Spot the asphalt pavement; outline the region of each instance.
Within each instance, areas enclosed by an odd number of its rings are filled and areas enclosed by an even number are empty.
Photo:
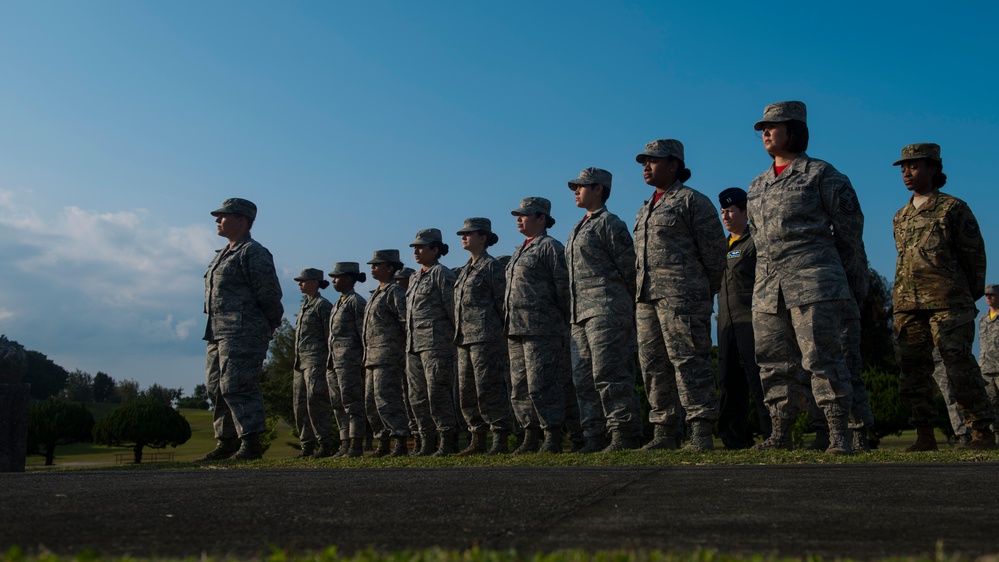
[[[277,548],[303,553],[335,545],[344,552],[370,547],[383,551],[433,547],[511,549],[528,552],[573,548],[691,550],[702,546],[727,553],[768,553],[868,558],[935,554],[940,540],[946,553],[973,557],[999,553],[999,463],[887,464],[602,468],[307,469],[204,469],[157,471],[32,472],[0,475],[0,553],[17,544],[27,553],[50,552],[68,556],[88,550],[108,556],[255,556]]]

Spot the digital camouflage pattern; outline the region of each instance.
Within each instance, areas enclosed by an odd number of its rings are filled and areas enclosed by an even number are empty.
[[[506,292],[504,302],[505,317],[504,324],[507,335],[514,336],[532,335],[565,336],[569,317],[568,273],[565,258],[565,250],[562,244],[543,231],[528,244],[518,247],[506,268]]]
[[[319,294],[313,298],[304,298],[296,319],[295,342],[295,361],[293,377],[293,410],[300,439],[304,450],[311,449],[317,441],[321,444],[332,442],[333,422],[330,406],[330,396],[325,374],[328,354],[328,340],[329,320],[333,305]]]
[[[636,291],[636,257],[634,243],[627,227],[623,221],[604,207],[592,213],[589,218],[579,222],[571,232],[565,247],[565,256],[570,282],[570,322],[577,323],[594,316],[617,315],[633,316]]]
[[[504,311],[503,304],[506,284],[505,271],[499,261],[483,251],[476,260],[469,260],[462,268],[456,280],[454,293],[455,309],[455,343],[459,345],[491,341],[499,341],[504,338],[503,327]]]
[[[904,147],[901,151],[901,158],[892,164],[898,166],[903,162],[911,160],[928,159],[942,163],[940,155],[940,146],[933,143],[916,143]]]
[[[347,420],[337,420],[341,438],[362,438],[365,434],[365,412],[364,389],[365,384],[363,335],[366,300],[352,290],[343,294],[333,306],[329,326],[329,356],[326,368],[326,378],[330,393],[330,398],[334,411],[343,410]]]
[[[893,299],[894,311],[927,310],[970,307],[984,294],[986,267],[985,245],[977,221],[966,202],[935,189],[917,210],[910,200],[894,217],[894,236],[898,253]]]
[[[431,433],[436,429],[440,433],[455,431],[456,417],[453,397],[456,349],[454,344],[455,322],[454,285],[457,277],[446,267],[438,262],[425,270],[418,270],[411,278],[407,294],[407,378],[409,403],[421,433]],[[432,238],[440,233],[437,229],[421,231],[417,241]]]
[[[979,335],[980,349],[979,362],[982,373],[987,374],[994,377],[999,375],[999,314],[994,318],[990,318],[990,314],[988,308],[979,321]]]
[[[807,109],[805,103],[798,101],[786,101],[782,102],[777,102],[766,106],[764,112],[762,119],[754,125],[754,129],[758,131],[762,130],[765,123],[776,123],[796,120],[807,124]]]
[[[565,421],[565,394],[561,375],[566,335],[543,335],[509,336],[508,341],[508,349],[510,361],[511,387],[511,401],[514,416],[522,429],[561,429]]]
[[[409,423],[406,401],[404,397],[406,352],[406,304],[404,288],[394,283],[378,286],[365,307],[363,336],[364,348],[366,413],[376,437],[409,435]]]

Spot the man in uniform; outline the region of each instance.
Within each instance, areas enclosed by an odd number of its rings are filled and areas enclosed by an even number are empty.
[[[732,186],[719,194],[722,223],[728,234],[728,252],[718,300],[719,310],[717,320],[719,362],[718,366],[719,406],[718,433],[727,449],[744,449],[753,446],[752,431],[749,422],[750,395],[756,407],[761,433],[765,436],[770,436],[770,417],[765,405],[759,370],[756,360],[751,308],[756,266],[756,248],[749,229],[746,190]]]
[[[215,217],[218,235],[229,240],[229,245],[218,251],[205,276],[205,312],[208,316],[204,338],[207,342],[207,389],[214,408],[214,433],[218,442],[216,448],[201,459],[207,461],[231,458],[243,460],[260,459],[263,453],[259,436],[266,430],[263,397],[259,387],[269,342],[283,315],[282,293],[271,253],[251,237],[250,232],[258,208],[246,199],[230,198],[211,214]]]
[[[895,242],[898,253],[893,299],[896,348],[901,373],[899,387],[900,398],[910,409],[910,423],[917,429],[917,441],[907,450],[914,451],[936,450],[937,446],[932,423],[936,415],[933,386],[933,347],[938,349],[958,403],[965,412],[972,434],[970,448],[982,449],[995,447],[993,431],[989,427],[995,416],[987,395],[979,366],[972,353],[974,335],[975,303],[984,293],[986,265],[984,241],[976,219],[964,201],[938,190],[946,183],[938,144],[919,143],[903,147],[900,158],[892,165],[901,166],[902,180],[913,196],[896,214],[893,221]]]
[[[993,406],[994,410],[999,410],[999,285],[986,285],[985,296],[988,309],[979,321],[980,365],[988,394]],[[991,429],[996,433],[997,425],[994,421]],[[995,440],[999,445],[999,433]]]

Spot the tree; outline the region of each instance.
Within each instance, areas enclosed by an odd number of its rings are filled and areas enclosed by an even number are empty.
[[[27,454],[44,454],[46,467],[52,465],[56,446],[80,442],[91,442],[93,428],[95,423],[93,415],[83,405],[71,403],[55,397],[34,403],[29,409]]]
[[[893,327],[892,322],[893,306],[892,285],[887,279],[872,268],[868,268],[869,289],[868,294],[861,304],[861,330],[862,334],[861,349],[865,371],[871,369],[879,369],[891,372],[897,371],[897,363],[894,352]]]
[[[115,392],[119,402],[124,403],[132,402],[139,398],[139,386],[138,382],[132,379],[125,379],[116,383]]]
[[[116,396],[115,393],[115,380],[107,374],[99,371],[93,378],[92,391],[94,401],[98,403],[103,403],[112,402]]]
[[[175,447],[188,441],[192,435],[189,423],[177,410],[154,399],[146,398],[139,398],[120,407],[97,422],[93,429],[93,436],[96,443],[111,446],[132,446],[134,463],[141,463],[143,448],[147,446],[153,448],[163,448],[169,445]]]
[[[88,403],[93,401],[93,378],[90,374],[78,369],[68,374],[65,385],[59,395],[65,400],[72,402]]]
[[[281,325],[276,329],[268,351],[268,357],[264,366],[264,377],[261,387],[268,416],[275,416],[281,418],[294,427],[295,423],[292,384],[295,354],[294,347],[294,328],[287,319],[283,319]]]
[[[194,394],[190,397],[178,398],[177,405],[178,408],[184,408],[208,410],[210,406],[209,404],[206,386],[205,384],[195,386]]]
[[[173,389],[164,387],[156,383],[155,383],[140,393],[140,398],[149,398],[160,402],[168,406],[172,406],[174,401],[180,398],[183,394],[183,389]]]
[[[69,374],[64,368],[56,364],[38,351],[26,350],[27,358],[27,369],[23,381],[31,384],[30,394],[33,399],[41,400],[56,395],[61,391],[65,384]]]

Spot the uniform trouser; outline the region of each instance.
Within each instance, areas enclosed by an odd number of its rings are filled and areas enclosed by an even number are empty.
[[[900,368],[899,395],[902,402],[910,408],[910,424],[917,426],[931,426],[936,415],[932,374],[934,369],[933,348],[938,350],[958,404],[963,410],[968,424],[972,425],[978,421],[991,422],[994,418],[993,408],[989,400],[979,366],[972,353],[976,312],[975,308],[955,309],[923,310],[896,312],[894,316],[895,348]]]
[[[753,311],[753,324],[756,341],[756,354],[767,404],[773,424],[788,424],[793,422],[805,405],[806,396],[798,373],[799,367],[803,369],[814,398],[831,428],[845,429],[852,406],[852,393],[851,375],[844,357],[841,334],[844,302],[839,300],[817,302],[788,308],[780,294],[776,314]]]
[[[217,439],[228,439],[266,431],[264,401],[260,389],[260,383],[269,340],[266,336],[241,336],[226,338],[208,342],[206,357],[206,388],[214,408],[213,417],[214,434]]]
[[[969,431],[963,414],[956,401],[954,391],[947,376],[946,369],[938,352],[935,349],[933,353],[935,363],[933,377],[943,399],[947,410],[949,420],[955,436],[960,437],[967,434]],[[988,391],[988,384],[985,389]]]
[[[575,386],[573,382],[571,347],[571,336],[568,330],[563,340],[562,359],[559,366],[560,380],[564,398],[564,430],[571,435],[572,442],[585,442],[585,437],[581,423],[581,416]]]
[[[393,436],[400,437],[409,435],[408,421],[406,411],[406,406],[403,396],[403,381],[405,377],[405,370],[401,364],[396,365],[385,364],[365,367],[365,394],[367,418],[372,428],[373,438],[384,439]]]
[[[999,372],[993,372],[989,373],[983,373],[983,377],[986,387],[986,391],[995,412],[999,411]],[[999,424],[995,420],[992,425],[993,431],[999,432]]]
[[[508,336],[508,349],[510,361],[511,381],[511,401],[515,417],[523,429],[531,429],[560,430],[565,422],[565,395],[560,369],[564,360],[563,355],[567,349],[564,335],[546,336],[522,335],[524,336]]]
[[[761,434],[766,437],[771,433],[770,416],[765,404],[759,368],[755,356],[755,342],[751,321],[719,326],[718,350],[719,354],[719,371],[718,375],[719,397],[719,408],[718,429],[719,435],[726,447],[732,449],[748,448],[753,444],[752,431],[749,424],[750,404],[750,396],[756,409]]]
[[[328,367],[326,371],[326,379],[330,394],[330,400],[339,429],[341,439],[356,438],[364,438],[366,421],[364,390],[365,386],[363,364],[359,361],[347,361],[334,356],[332,367]]]
[[[407,354],[406,366],[410,406],[415,416],[420,434],[430,434],[436,432],[443,434],[457,431],[456,414],[454,408],[453,385],[455,354],[453,349],[436,349]]]
[[[293,382],[294,411],[296,426],[303,447],[313,445],[317,442],[321,444],[332,442],[333,426],[333,419],[331,413],[329,392],[326,380],[324,365],[308,365],[294,369]]]
[[[503,341],[488,341],[457,346],[459,396],[460,408],[470,433],[484,433],[488,429],[497,432],[509,433],[512,429],[512,413],[504,370],[507,370],[506,348]]]
[[[573,382],[576,392],[583,432],[587,438],[601,436],[609,432],[619,432],[640,437],[642,433],[642,424],[637,394],[635,390],[635,355],[637,344],[633,318],[629,315],[607,315],[591,317],[571,326],[571,349]]]
[[[636,316],[640,363],[650,404],[649,422],[676,428],[684,415],[688,422],[717,420],[718,410],[711,356],[710,318],[712,311],[712,302],[675,304],[664,298],[637,303]]]
[[[863,361],[861,349],[862,338],[860,313],[854,300],[843,301],[846,307],[851,308],[850,312],[845,313],[842,319],[841,338],[842,350],[850,375],[850,380],[853,392],[849,417],[849,427],[856,430],[866,427],[870,428],[874,425],[875,421],[866,386],[862,376],[863,368]],[[816,404],[813,396],[809,393],[808,408],[810,425],[815,428],[828,428],[827,423],[823,414]],[[805,385],[807,391],[809,386]]]

